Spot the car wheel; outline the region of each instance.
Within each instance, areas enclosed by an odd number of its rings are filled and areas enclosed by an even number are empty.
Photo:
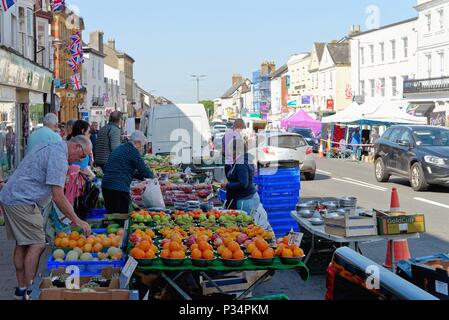
[[[375,163],[375,172],[376,180],[379,182],[388,182],[390,176],[387,172],[384,162],[382,158],[378,158]]]
[[[315,172],[311,173],[304,173],[304,175],[306,179],[306,181],[311,181],[315,180]]]
[[[410,174],[410,182],[411,186],[414,191],[424,191],[428,190],[429,186],[427,182],[425,177],[424,172],[420,163],[416,163],[412,166]]]

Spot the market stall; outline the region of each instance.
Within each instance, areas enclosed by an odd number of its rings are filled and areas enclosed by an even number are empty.
[[[305,111],[301,109],[296,113],[292,116],[286,119],[281,120],[281,124],[282,128],[286,129],[293,128],[308,128],[312,129],[313,133],[318,137],[321,132],[322,125],[321,121],[314,119]]]

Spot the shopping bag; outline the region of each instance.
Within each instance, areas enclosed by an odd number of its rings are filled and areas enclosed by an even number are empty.
[[[143,199],[144,206],[148,208],[166,208],[158,179],[150,179],[147,184]]]
[[[257,209],[254,211],[253,216],[255,224],[260,226],[265,229],[264,230],[268,232],[272,232],[273,231],[270,223],[269,222],[268,215],[262,204],[263,203],[260,203]]]

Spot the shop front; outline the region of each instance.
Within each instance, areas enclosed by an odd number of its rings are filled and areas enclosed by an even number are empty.
[[[28,137],[33,129],[42,126],[43,119],[45,112],[49,110],[51,97],[52,83],[53,77],[50,71],[41,67],[26,59],[4,49],[0,49],[0,113],[1,119],[0,130],[1,134],[4,134],[9,145],[5,146],[5,150],[0,150],[7,154],[6,161],[8,165],[8,169],[12,169],[17,166],[20,161],[24,156]]]

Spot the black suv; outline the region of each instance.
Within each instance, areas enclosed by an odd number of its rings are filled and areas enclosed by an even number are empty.
[[[416,191],[424,191],[428,189],[429,185],[442,185],[449,186],[449,130],[441,127],[402,125],[390,127],[375,145],[375,175],[378,182],[387,182],[392,174],[410,179],[411,187]]]

